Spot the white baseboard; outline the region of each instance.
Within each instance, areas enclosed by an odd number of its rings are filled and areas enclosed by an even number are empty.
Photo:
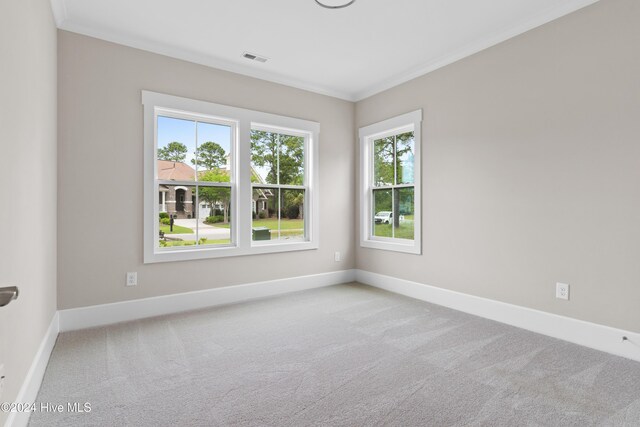
[[[356,278],[358,282],[403,295],[493,320],[591,348],[638,361],[640,361],[640,334],[597,324],[497,301],[457,292],[441,288],[361,270],[356,270]],[[622,340],[623,335],[627,337],[627,341]]]
[[[16,403],[33,403],[35,402],[53,349],[59,332],[59,316],[57,311],[53,317],[49,327],[44,336],[28,372],[15,400]],[[5,424],[6,427],[23,427],[28,425],[30,416],[30,412],[11,412],[8,417]]]
[[[61,332],[82,329],[174,313],[238,302],[315,288],[334,285],[354,281],[356,274],[355,269],[333,272],[245,284],[199,291],[163,296],[64,310],[59,311]]]

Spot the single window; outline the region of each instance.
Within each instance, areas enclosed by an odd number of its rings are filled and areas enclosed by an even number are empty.
[[[149,92],[143,91],[145,131],[145,245],[145,262],[155,262],[241,255],[317,248],[318,200],[313,183],[317,182],[317,144],[319,125],[313,122]],[[251,196],[252,204],[242,203]],[[256,206],[262,207],[257,213]]]
[[[374,124],[360,129],[361,151],[361,183],[362,187],[361,210],[361,246],[412,253],[421,253],[420,212],[420,128],[422,112],[420,110]]]

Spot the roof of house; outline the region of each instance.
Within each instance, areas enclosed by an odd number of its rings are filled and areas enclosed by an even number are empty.
[[[161,180],[184,181],[195,181],[196,172],[194,168],[182,162],[169,161],[163,160],[157,160],[158,179]],[[260,192],[260,197],[265,199],[273,196],[273,192],[269,189],[255,189]],[[252,166],[252,174],[255,176],[259,183],[265,183],[255,169]],[[208,171],[199,171],[199,176]],[[228,173],[228,170],[222,169],[221,171]]]
[[[157,167],[158,179],[161,180],[188,181],[195,181],[195,170],[190,166],[184,163],[164,160],[158,160]]]
[[[157,160],[158,170],[158,179],[163,180],[194,180],[196,172],[194,168],[185,163],[181,162],[162,160]],[[251,169],[252,174],[255,178],[257,183],[264,183],[264,181],[252,165]],[[224,166],[217,170],[228,172],[228,166]],[[200,170],[200,174],[207,172],[209,170]]]

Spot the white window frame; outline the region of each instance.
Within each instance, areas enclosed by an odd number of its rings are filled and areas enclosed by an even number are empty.
[[[319,206],[318,145],[320,125],[316,122],[174,96],[148,91],[142,91],[142,100],[144,115],[144,217],[143,221],[144,233],[144,263],[179,261],[316,249],[319,247]],[[190,117],[202,115],[205,121],[214,119],[235,125],[235,136],[232,141],[231,216],[231,244],[227,245],[160,248],[158,243],[159,227],[158,221],[159,209],[156,154],[157,148],[157,111],[170,111],[174,114],[184,113]],[[275,242],[256,245],[252,240],[252,211],[251,150],[250,131],[255,126],[265,126],[274,131],[285,133],[295,132],[305,137],[305,241]]]
[[[421,133],[422,109],[394,117],[359,129],[360,151],[360,243],[362,247],[415,254],[421,254],[421,154]],[[411,131],[414,132],[415,155],[414,153],[414,240],[373,236],[373,207],[372,192],[374,187],[373,164],[373,142],[378,139]]]

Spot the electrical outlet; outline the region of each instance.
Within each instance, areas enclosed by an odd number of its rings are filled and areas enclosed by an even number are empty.
[[[560,299],[569,300],[569,284],[561,283],[556,283],[556,298]]]
[[[0,401],[2,400],[1,397],[2,398],[4,386],[5,379],[4,364],[0,364]]]
[[[126,276],[126,286],[137,286],[137,272],[128,272]]]
[[[335,262],[340,262],[341,260],[341,253],[338,251],[336,251],[334,255],[334,258]]]

